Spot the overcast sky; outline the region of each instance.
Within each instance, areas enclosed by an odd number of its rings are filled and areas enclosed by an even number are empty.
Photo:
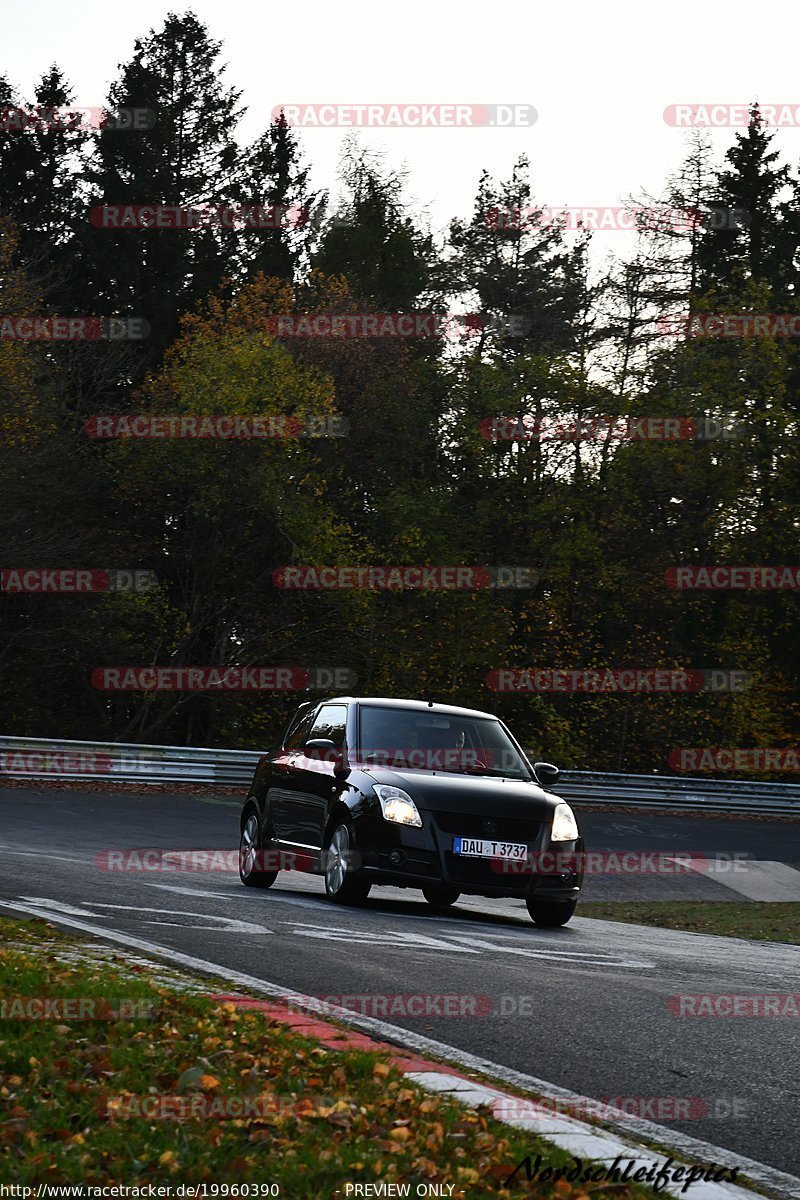
[[[504,178],[521,152],[531,157],[537,203],[580,207],[616,204],[643,186],[656,194],[683,157],[687,134],[665,123],[664,108],[679,103],[745,104],[750,100],[791,105],[800,119],[800,81],[796,70],[800,9],[795,0],[776,0],[766,9],[683,0],[657,6],[642,0],[576,0],[551,4],[517,0],[492,5],[471,0],[405,0],[398,5],[372,0],[304,0],[300,5],[197,0],[190,6],[224,45],[228,81],[242,90],[249,111],[240,131],[248,139],[264,129],[275,105],[285,103],[376,103],[529,104],[537,109],[538,121],[528,128],[364,129],[363,142],[385,148],[389,164],[409,168],[409,196],[429,213],[433,230],[441,229],[452,215],[469,215],[480,169]],[[78,8],[57,0],[39,0],[27,6],[14,5],[4,13],[0,69],[28,96],[41,73],[55,60],[73,82],[79,105],[102,105],[118,64],[131,56],[134,38],[161,24],[168,10],[185,11],[181,5],[144,0],[125,6],[88,1]],[[345,129],[306,129],[300,136],[316,187],[333,187]],[[800,120],[797,127],[780,131],[778,141],[794,167],[800,158]],[[734,131],[722,128],[711,135],[721,153],[731,141]],[[621,251],[633,234],[610,234]]]

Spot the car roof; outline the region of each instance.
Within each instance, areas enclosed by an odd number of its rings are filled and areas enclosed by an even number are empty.
[[[367,697],[338,696],[325,698],[324,703],[346,703],[391,709],[414,710],[455,716],[480,718],[498,720],[495,714],[463,707],[444,704],[432,701],[378,697]]]

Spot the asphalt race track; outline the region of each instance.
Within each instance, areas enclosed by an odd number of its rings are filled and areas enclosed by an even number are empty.
[[[800,993],[800,949],[574,918],[564,930],[536,930],[520,902],[467,898],[445,914],[433,912],[415,890],[374,889],[364,909],[336,908],[325,899],[322,880],[289,872],[269,891],[245,890],[230,871],[110,871],[102,868],[104,851],[121,849],[232,850],[238,845],[238,801],[227,798],[50,791],[37,787],[0,789],[0,899],[34,906],[45,915],[70,914],[99,928],[117,930],[312,995],[459,995],[478,1015],[403,1015],[388,1009],[386,1021],[594,1098],[673,1098],[690,1102],[690,1119],[672,1120],[650,1113],[661,1124],[793,1174],[800,1174],[798,1125],[800,1021],[787,1018],[678,1016],[671,995]],[[580,819],[590,849],[743,856],[766,865],[791,889],[800,857],[800,823],[591,812]],[[690,874],[594,876],[587,881],[585,898],[743,899],[723,875]]]

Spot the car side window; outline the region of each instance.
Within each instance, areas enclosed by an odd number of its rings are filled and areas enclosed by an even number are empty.
[[[316,709],[312,706],[300,719],[291,726],[285,738],[283,748],[287,750],[297,750],[303,747],[307,742],[309,735],[309,731],[313,722]]]
[[[313,724],[307,740],[312,740],[318,738],[326,738],[333,741],[337,749],[341,749],[344,743],[346,725],[347,709],[345,705],[336,705],[331,704],[322,706]]]

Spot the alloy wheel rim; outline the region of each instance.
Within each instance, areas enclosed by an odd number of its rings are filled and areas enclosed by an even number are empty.
[[[328,860],[326,864],[326,883],[331,894],[338,894],[345,880],[347,868],[347,857],[349,849],[349,838],[347,830],[344,826],[340,826],[335,832],[330,844],[328,854]]]
[[[242,832],[240,852],[240,868],[243,876],[249,878],[253,871],[255,863],[257,832],[257,824],[255,816],[251,815],[248,819]]]

